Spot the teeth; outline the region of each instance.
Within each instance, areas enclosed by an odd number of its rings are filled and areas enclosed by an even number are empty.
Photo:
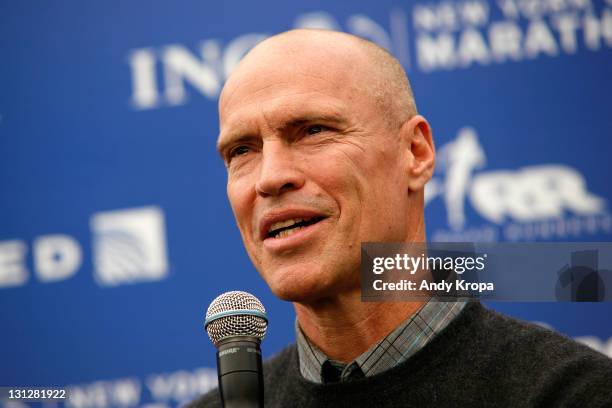
[[[295,219],[291,219],[275,223],[270,226],[269,231],[273,231],[282,228],[288,227],[295,224],[307,220],[303,218],[293,218]]]
[[[300,226],[292,229],[284,230],[275,235],[275,238],[283,238],[288,236],[294,233],[299,230],[305,228]]]

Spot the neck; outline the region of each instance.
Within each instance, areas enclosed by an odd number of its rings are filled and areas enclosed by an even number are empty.
[[[302,302],[294,304],[299,325],[305,336],[331,359],[345,363],[351,362],[385,337],[404,321],[416,313],[426,301],[400,302],[361,302],[361,290],[359,286],[330,297],[307,303]],[[407,228],[409,232],[403,242],[426,242],[425,229],[422,206],[422,191],[420,191],[420,203],[410,225]]]
[[[349,363],[381,340],[403,322],[415,313],[423,305],[424,301],[412,302],[362,302],[360,296],[360,290],[348,294],[344,294],[333,299],[326,299],[313,304],[294,303],[294,306],[300,327],[308,339],[331,359],[345,363]]]

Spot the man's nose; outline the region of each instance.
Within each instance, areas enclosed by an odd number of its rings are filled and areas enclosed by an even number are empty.
[[[286,144],[282,141],[272,141],[263,145],[258,179],[256,185],[257,194],[263,197],[272,196],[276,196],[288,191],[299,189],[304,185],[304,176],[300,169],[300,163],[296,162],[291,147]]]

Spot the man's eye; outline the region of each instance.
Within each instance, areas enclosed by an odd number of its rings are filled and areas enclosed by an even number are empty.
[[[308,135],[311,135],[319,133],[327,129],[325,126],[319,125],[311,125],[306,128],[306,131]]]
[[[235,157],[238,156],[243,155],[249,152],[250,148],[249,147],[244,145],[240,145],[235,147],[230,150],[228,156],[230,159]]]

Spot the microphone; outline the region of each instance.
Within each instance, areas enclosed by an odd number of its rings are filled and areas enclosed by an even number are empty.
[[[206,313],[205,328],[216,349],[219,388],[222,404],[226,408],[242,408],[263,407],[263,399],[264,393],[260,344],[265,335],[268,323],[263,304],[254,296],[244,291],[230,291],[220,295],[212,301]]]

